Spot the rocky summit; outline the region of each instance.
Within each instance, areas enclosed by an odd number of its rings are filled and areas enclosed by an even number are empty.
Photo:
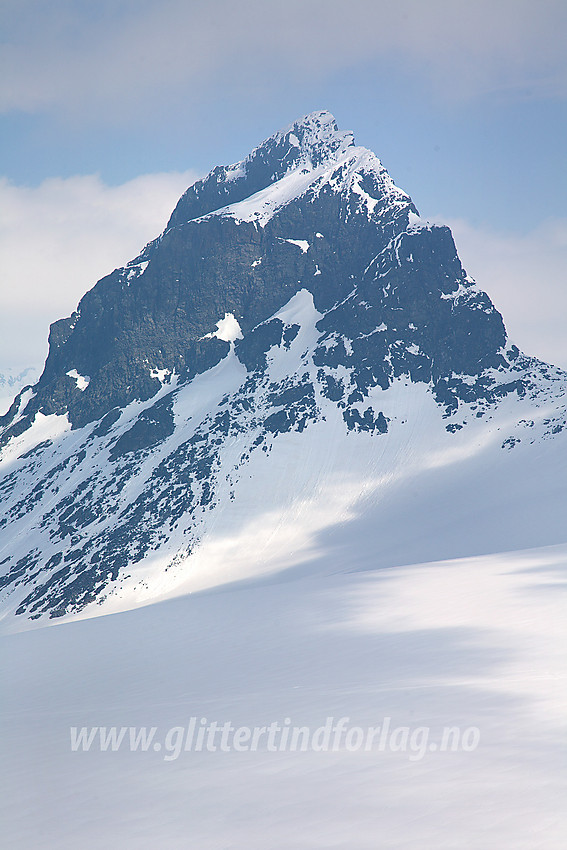
[[[502,317],[460,263],[449,228],[423,221],[408,194],[397,188],[377,157],[339,129],[330,113],[316,111],[266,140],[238,164],[216,167],[181,197],[163,234],[126,265],[100,280],[82,299],[73,315],[51,325],[48,358],[38,383],[21,391],[0,423],[1,466],[0,579],[4,615],[61,617],[137,606],[169,594],[325,562],[321,553],[349,522],[368,520],[363,544],[375,547],[378,564],[404,563],[411,556],[435,557],[474,554],[488,526],[478,519],[478,532],[446,537],[447,552],[436,530],[451,523],[460,495],[465,513],[468,483],[484,469],[484,484],[469,497],[494,516],[495,481],[515,480],[513,469],[532,469],[544,446],[554,448],[543,468],[563,469],[567,375],[520,352],[508,339]],[[442,470],[452,477],[430,516],[414,494],[419,491],[428,503],[429,485]],[[516,495],[525,508],[527,543],[543,534],[541,523],[532,527],[525,494]],[[549,510],[543,529],[552,543],[564,523]],[[493,534],[517,534],[519,514]],[[352,544],[343,557],[345,570],[357,562]]]

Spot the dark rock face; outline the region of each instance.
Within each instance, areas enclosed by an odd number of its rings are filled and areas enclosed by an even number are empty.
[[[328,312],[317,326],[324,333],[315,354],[315,363],[335,367],[340,364],[353,368],[356,382],[362,393],[375,383],[386,389],[393,377],[408,373],[413,381],[428,382],[453,373],[475,375],[490,367],[497,367],[504,362],[500,351],[505,344],[506,336],[502,319],[485,294],[475,290],[461,266],[448,227],[404,232],[371,263],[353,294]],[[344,343],[328,348],[326,342],[341,333],[351,339],[351,346],[347,353]]]
[[[19,598],[17,613],[58,617],[92,602],[116,579],[153,552],[166,552],[171,561],[188,555],[198,543],[209,512],[234,495],[241,473],[256,452],[270,453],[276,440],[324,421],[331,404],[346,432],[385,440],[392,422],[369,398],[378,387],[385,391],[401,376],[428,387],[443,416],[450,417],[464,404],[490,405],[509,395],[527,393],[526,360],[514,347],[507,347],[502,317],[462,269],[449,228],[421,224],[411,200],[395,187],[375,156],[354,145],[350,135],[338,131],[331,115],[317,112],[260,145],[242,164],[216,168],[182,196],[163,235],[145,248],[138,258],[99,281],[82,299],[75,314],[52,324],[45,370],[31,393],[22,392],[0,424],[0,446],[28,432],[38,415],[65,414],[82,437],[61,455],[52,440],[42,440],[20,456],[20,466],[0,479],[4,513],[0,525],[8,534],[34,512],[34,538],[4,559],[0,587]],[[197,416],[199,388],[192,403],[180,400],[200,379],[227,387]],[[241,332],[231,336],[220,331],[220,320],[230,314]],[[456,434],[464,425],[449,421],[446,433]]]
[[[174,422],[172,410],[172,400],[166,398],[149,408],[145,409],[135,421],[131,428],[122,434],[111,449],[110,456],[112,460],[131,452],[135,452],[152,447],[171,435],[174,431]]]

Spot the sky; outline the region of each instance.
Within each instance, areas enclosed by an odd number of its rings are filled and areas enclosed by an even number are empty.
[[[69,313],[100,277],[137,255],[146,243],[161,232],[177,200],[190,183],[216,165],[236,162],[270,134],[316,108],[331,110],[341,128],[354,131],[356,141],[377,153],[397,184],[409,192],[423,217],[451,225],[462,262],[502,312],[511,338],[527,352],[567,368],[567,214],[564,207],[567,190],[567,3],[563,0],[348,0],[97,0],[0,0],[1,54],[0,85],[0,372],[41,365],[46,355],[49,323]]]

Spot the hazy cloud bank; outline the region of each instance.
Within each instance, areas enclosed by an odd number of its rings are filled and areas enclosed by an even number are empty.
[[[248,97],[272,93],[275,79],[293,84],[386,60],[395,73],[411,74],[447,98],[462,99],[496,93],[506,96],[566,96],[567,72],[564,41],[567,28],[567,4],[562,0],[427,0],[351,0],[347,5],[341,0],[213,0],[138,0],[101,0],[96,5],[87,0],[4,0],[3,72],[0,78],[0,109],[32,111],[54,110],[106,120],[157,107],[158,103],[226,96],[231,92],[245,90]]]

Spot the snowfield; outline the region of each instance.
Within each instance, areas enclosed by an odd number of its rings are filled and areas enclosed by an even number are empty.
[[[564,751],[565,661],[564,571],[567,545],[379,570],[372,555],[354,567],[335,554],[327,576],[305,577],[292,573],[197,593],[123,613],[21,633],[3,638],[3,839],[6,847],[68,850],[119,847],[125,850],[187,850],[322,848],[469,848],[476,850],[560,850],[564,845],[565,755]],[[191,718],[262,728],[276,721],[314,729],[331,717],[365,729],[390,719],[391,727],[429,728],[431,744],[439,741],[443,727],[477,728],[480,736],[475,750],[459,751],[348,751],[344,737],[338,751],[210,751],[174,753],[163,746],[168,729],[188,726]],[[71,751],[69,728],[86,726],[156,727],[161,750]]]
[[[566,646],[564,600],[567,547],[564,518],[566,467],[565,432],[545,438],[546,404],[532,406],[528,425],[517,423],[517,400],[503,401],[493,422],[472,417],[460,432],[449,434],[427,389],[401,380],[379,397],[392,426],[386,435],[347,433],[329,405],[326,421],[279,437],[268,453],[253,454],[234,499],[222,497],[201,546],[188,561],[168,570],[151,558],[139,565],[119,589],[62,622],[14,618],[8,608],[2,623],[2,692],[4,841],[19,850],[71,850],[118,846],[124,850],[209,850],[429,848],[523,850],[560,850],[564,845]],[[384,748],[354,748],[345,733],[336,748],[270,751],[265,736],[255,750],[179,750],[176,743],[193,722],[265,729],[274,724],[320,730],[329,720],[362,730],[390,727]],[[175,408],[180,423],[209,409],[214,395],[240,379],[242,368],[232,352],[214,371],[181,390]],[[115,751],[101,751],[99,728],[156,729],[149,749],[130,751],[127,740]],[[61,416],[37,424],[43,438],[49,425],[62,440],[82,441],[81,432],[64,430]],[[95,729],[91,749],[72,751],[70,730]],[[472,746],[440,749],[444,729],[455,729]],[[301,296],[279,313],[284,321],[306,317]],[[501,447],[508,434],[522,434],[522,441]],[[275,357],[270,366],[274,380],[283,364]]]
[[[13,616],[18,594],[6,597],[2,622],[3,839],[18,850],[119,847],[123,850],[265,850],[412,848],[558,850],[564,846],[566,654],[565,614],[567,431],[551,432],[561,385],[543,383],[531,398],[507,397],[480,419],[468,404],[447,420],[426,387],[401,378],[385,391],[376,388],[365,402],[388,417],[388,433],[348,432],[334,405],[318,397],[323,416],[304,430],[280,434],[267,451],[252,454],[234,490],[232,477],[248,437],[231,439],[222,450],[222,486],[216,510],[205,515],[203,541],[189,557],[172,562],[166,547],[145,558],[106,594],[62,622]],[[246,373],[232,350],[214,369],[179,388],[176,376],[161,375],[159,397],[174,391],[175,444],[186,438],[223,394],[238,387]],[[66,417],[37,415],[35,424],[4,449],[8,471],[18,468],[17,456],[52,438],[53,465],[85,443],[86,429],[70,430]],[[284,356],[277,346],[268,352],[268,374],[274,382],[297,369],[318,317],[308,293],[300,292],[277,314],[283,323],[298,322],[300,330]],[[264,730],[256,747],[181,749],[176,743],[201,724]],[[265,731],[272,725],[310,730],[346,727],[336,746],[269,749]],[[138,497],[160,457],[172,449],[167,440],[140,465],[120,497],[126,503]],[[25,517],[11,548],[42,541]],[[386,729],[384,746],[356,747],[356,735]],[[129,734],[154,728],[148,749],[129,749]],[[114,727],[127,730],[117,750],[100,741]],[[116,425],[125,429],[142,406],[135,401]],[[87,471],[106,455],[93,439]],[[71,744],[82,729],[92,740],[88,751]],[[462,745],[441,746],[447,729]],[[167,543],[171,554],[182,538],[182,530]],[[464,424],[449,434],[447,422]]]

